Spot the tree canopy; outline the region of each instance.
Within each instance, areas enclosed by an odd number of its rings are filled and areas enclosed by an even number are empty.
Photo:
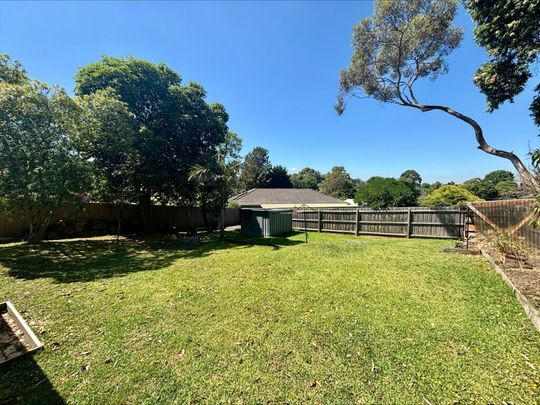
[[[240,187],[240,191],[246,191],[255,188],[266,187],[268,183],[269,177],[272,167],[269,156],[268,150],[262,147],[255,147],[251,152],[246,155],[244,161],[241,166],[239,178]]]
[[[172,202],[179,203],[193,201],[194,195],[194,185],[189,180],[190,172],[195,165],[204,163],[217,153],[217,148],[224,140],[228,130],[227,126],[228,116],[223,106],[217,103],[209,104],[205,101],[206,93],[201,85],[194,83],[182,85],[180,75],[175,72],[164,64],[156,64],[130,57],[126,58],[103,57],[98,61],[82,68],[76,73],[76,94],[80,96],[93,94],[100,90],[108,89],[116,94],[127,106],[133,118],[136,133],[134,144],[137,159],[132,162],[133,172],[130,187],[136,201],[140,202],[146,231],[151,229],[148,207],[152,201]]]
[[[355,198],[354,197],[356,191],[354,182],[343,166],[334,166],[331,171],[325,174],[323,180],[319,185],[319,189],[322,193],[341,199]]]
[[[532,76],[533,64],[537,61],[540,50],[540,0],[466,0],[465,4],[476,25],[474,31],[475,39],[479,45],[485,48],[489,56],[489,60],[478,69],[474,78],[474,82],[487,99],[488,110],[493,111],[506,101],[512,102],[514,97],[523,91],[527,82]],[[531,114],[534,118],[536,125],[540,125],[540,83],[535,88],[536,94],[530,106]]]
[[[415,170],[410,169],[405,171],[401,174],[399,179],[410,184],[415,188],[419,188],[422,184],[422,179],[419,173]]]
[[[292,174],[290,177],[294,188],[309,188],[317,191],[319,183],[324,179],[320,172],[312,168],[306,167],[301,170],[297,173]]]
[[[434,190],[424,197],[420,199],[421,205],[430,207],[443,206],[450,206],[459,205],[466,202],[472,202],[480,200],[480,198],[474,195],[462,186],[454,185],[444,185]]]
[[[411,183],[393,178],[386,178],[375,176],[367,180],[363,185],[359,187],[355,200],[360,205],[365,205],[375,209],[379,209],[391,207],[408,206],[413,206],[417,205],[417,198],[418,194]]]
[[[269,174],[267,183],[265,187],[270,188],[292,188],[293,186],[291,179],[285,167],[280,165],[277,165],[272,167]]]
[[[29,80],[20,64],[4,56],[0,66],[0,209],[6,213],[18,215],[29,223],[29,240],[40,240],[54,213],[57,208],[79,202],[87,188],[87,167],[77,151],[73,141],[77,128],[76,122],[79,118],[77,106],[61,88]]]
[[[340,72],[340,90],[335,108],[339,115],[344,112],[348,99],[352,97],[373,99],[416,109],[422,112],[441,111],[462,121],[472,127],[479,148],[487,153],[510,160],[525,183],[534,189],[540,190],[540,183],[529,171],[518,156],[511,152],[494,148],[487,143],[482,128],[475,120],[447,106],[421,103],[421,98],[415,90],[415,86],[419,79],[428,78],[433,80],[448,70],[447,57],[460,43],[462,36],[462,29],[453,26],[457,5],[456,0],[377,0],[375,4],[373,16],[365,18],[354,26],[352,44],[354,49],[349,66]]]

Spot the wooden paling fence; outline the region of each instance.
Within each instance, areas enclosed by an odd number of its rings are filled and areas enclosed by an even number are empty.
[[[465,211],[457,207],[426,208],[422,207],[405,207],[381,210],[375,210],[362,208],[354,209],[332,209],[324,210],[306,209],[296,210],[293,214],[293,229],[301,231],[307,230],[320,232],[343,233],[358,235],[375,235],[414,238],[448,238],[455,239],[462,238],[465,218]]]
[[[161,227],[174,228],[180,231],[190,231],[204,226],[201,208],[195,207],[165,206],[153,205],[149,211],[156,230]],[[85,203],[78,209],[60,209],[53,215],[52,226],[60,220],[73,224],[91,224],[97,221],[109,224],[115,224],[118,219],[120,207],[113,204],[91,203]],[[15,217],[11,218],[0,217],[0,237],[17,237],[28,231],[28,224]],[[133,204],[125,204],[122,215],[124,224],[140,223],[140,206]],[[225,226],[239,225],[240,221],[239,208],[226,208],[225,215]],[[217,223],[218,217],[210,215],[210,222]]]
[[[511,239],[524,242],[527,245],[535,248],[540,249],[540,230],[531,227],[529,223],[533,216],[532,208],[536,201],[533,199],[522,199],[518,200],[505,200],[476,202],[468,204],[469,211],[473,218],[476,231],[488,237],[495,233],[503,234]]]

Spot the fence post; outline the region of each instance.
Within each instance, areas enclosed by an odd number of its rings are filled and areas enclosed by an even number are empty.
[[[319,209],[318,214],[318,232],[321,232],[322,228],[322,219],[321,212]]]
[[[359,209],[357,209],[355,215],[355,235],[358,236],[359,234]]]
[[[411,208],[408,208],[407,211],[407,232],[406,237],[409,238],[411,237],[412,225],[412,221]]]

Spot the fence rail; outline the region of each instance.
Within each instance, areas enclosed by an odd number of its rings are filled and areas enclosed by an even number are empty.
[[[492,233],[503,234],[513,240],[520,241],[533,248],[540,249],[540,230],[530,227],[529,222],[533,216],[532,208],[536,201],[533,199],[523,199],[519,200],[509,200],[487,201],[477,202],[467,204],[470,212],[474,219],[474,223],[476,230],[488,238]]]
[[[293,229],[301,231],[310,231],[366,235],[392,236],[412,238],[444,238],[455,239],[462,238],[465,218],[465,212],[458,207],[448,207],[431,209],[422,207],[401,207],[396,209],[376,210],[362,208],[343,210],[298,210],[293,213]]]
[[[78,209],[59,209],[53,216],[52,225],[60,220],[73,225],[90,227],[97,221],[112,225],[118,221],[120,207],[113,204],[85,203]],[[204,226],[203,216],[201,208],[195,207],[163,206],[153,205],[150,210],[150,215],[156,230],[161,227],[174,228],[180,231],[190,231]],[[28,224],[16,217],[10,218],[0,217],[0,237],[19,237],[28,231]],[[133,204],[125,204],[122,215],[124,225],[141,223],[140,206]],[[238,225],[240,221],[239,208],[226,208],[225,215],[225,226]],[[218,223],[217,216],[210,216],[210,222]]]

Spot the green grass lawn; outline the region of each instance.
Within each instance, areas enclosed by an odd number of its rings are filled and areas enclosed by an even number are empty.
[[[79,404],[232,403],[397,403],[402,404],[501,403],[527,404],[540,403],[540,336],[529,322],[511,291],[482,258],[441,253],[441,249],[454,243],[450,241],[358,237],[311,233],[308,245],[303,243],[304,235],[298,234],[288,238],[267,240],[268,246],[222,243],[212,240],[189,246],[172,240],[120,241],[99,239],[0,245],[0,300],[11,299],[46,344],[43,352],[0,366],[0,400],[41,404],[62,401]]]

